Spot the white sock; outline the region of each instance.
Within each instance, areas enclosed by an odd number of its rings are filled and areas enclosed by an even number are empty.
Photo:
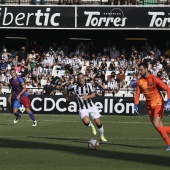
[[[101,137],[103,136],[104,132],[103,124],[101,128],[98,128],[98,131]]]
[[[92,128],[94,125],[90,122],[92,121],[90,121],[88,126]]]

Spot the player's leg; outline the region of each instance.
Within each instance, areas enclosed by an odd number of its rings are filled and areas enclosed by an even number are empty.
[[[23,104],[25,108],[27,113],[28,113],[30,117],[33,121],[33,125],[31,126],[37,126],[38,124],[38,122],[37,122],[35,117],[33,113],[30,109],[31,103],[30,105],[30,101],[28,97],[24,97],[20,99],[21,103]]]
[[[21,116],[18,111],[18,108],[21,107],[21,104],[19,100],[15,100],[13,106],[13,114],[17,117],[14,119],[14,123],[16,123],[20,120],[18,119],[21,119]]]
[[[92,122],[90,121],[89,116],[89,110],[87,109],[81,109],[80,111],[79,109],[79,114],[81,119],[85,126],[86,126],[90,127],[93,134],[96,135],[97,133],[95,128]]]
[[[29,115],[30,117],[33,121],[33,125],[31,126],[38,126],[38,122],[37,122],[35,117],[33,113],[30,109],[30,107],[26,107],[26,111]]]
[[[164,126],[164,128],[169,135],[170,133],[170,126]]]
[[[164,109],[163,107],[159,105],[160,106],[156,106],[153,111],[153,117],[152,122],[154,126],[160,134],[166,143],[168,147],[169,145],[170,147],[170,140],[168,134],[166,130],[163,126],[163,123],[162,122]]]
[[[101,122],[100,117],[101,119],[101,113],[100,115],[99,111],[96,106],[93,106],[92,111],[91,109],[90,115],[94,121],[98,129],[98,131],[100,135],[100,139],[105,142],[107,142],[106,138],[104,136],[104,128],[102,123]]]
[[[168,134],[170,134],[170,126],[163,126],[163,122],[162,125]],[[162,113],[162,120],[163,118],[163,114],[165,109],[164,108],[164,104],[162,107],[163,112]]]
[[[169,145],[170,147],[170,140],[168,134],[164,128],[162,122],[161,118],[159,117],[154,117],[153,120],[153,124],[154,126],[160,134],[166,143],[168,147]]]

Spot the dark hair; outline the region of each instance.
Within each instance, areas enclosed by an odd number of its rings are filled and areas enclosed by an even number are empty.
[[[81,75],[85,75],[81,72],[79,72],[77,76]]]
[[[15,71],[16,72],[15,68],[12,68],[10,71],[10,72]]]
[[[138,69],[140,66],[144,66],[142,67],[146,69],[147,67],[148,69],[148,67],[147,63],[141,63],[138,65]]]

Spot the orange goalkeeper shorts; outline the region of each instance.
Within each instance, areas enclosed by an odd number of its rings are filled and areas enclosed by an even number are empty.
[[[151,121],[153,121],[153,118],[156,117],[161,117],[159,118],[163,119],[164,111],[164,105],[157,105],[156,107],[152,108],[148,108],[148,111]]]

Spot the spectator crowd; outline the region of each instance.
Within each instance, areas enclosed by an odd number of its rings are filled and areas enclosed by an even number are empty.
[[[9,79],[11,78],[10,71],[11,68],[15,68],[19,77],[20,75],[25,81],[27,90],[29,95],[60,95],[65,94],[67,88],[77,83],[77,74],[82,71],[85,75],[86,81],[91,83],[98,96],[114,96],[118,94],[121,89],[134,90],[136,81],[140,76],[138,73],[138,64],[144,62],[148,63],[148,69],[150,73],[158,77],[170,87],[170,48],[168,47],[164,51],[155,45],[151,46],[147,41],[139,50],[133,45],[129,51],[125,48],[117,49],[116,44],[110,43],[98,51],[93,41],[89,41],[88,43],[80,42],[73,52],[69,52],[69,48],[67,44],[57,45],[54,42],[45,52],[43,49],[35,40],[31,45],[27,44],[19,48],[21,50],[9,49],[4,45],[0,54],[0,94],[10,93]]]

